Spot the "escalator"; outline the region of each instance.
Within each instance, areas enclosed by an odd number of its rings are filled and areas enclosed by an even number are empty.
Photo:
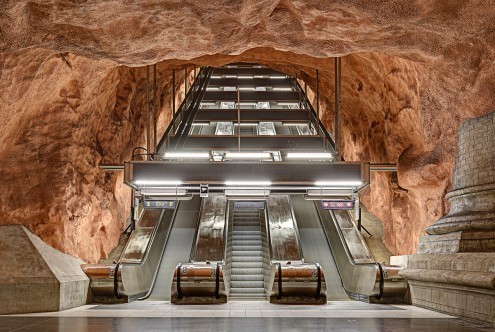
[[[175,265],[174,260],[181,259],[180,255],[184,252],[184,248],[190,248],[198,217],[200,198],[189,201],[172,201],[174,208],[168,209],[143,209],[136,224],[136,229],[132,232],[118,261],[111,264],[85,264],[81,267],[90,279],[90,288],[94,302],[103,302],[107,303],[124,302],[135,300],[156,299],[167,299],[169,288],[163,286],[167,278],[171,279]]]
[[[323,210],[319,201],[309,201],[300,196],[293,195],[292,199],[294,211],[300,229],[303,234],[302,243],[304,249],[315,256],[311,257],[320,261],[327,275],[327,283],[332,282],[329,298],[333,300],[342,299],[344,294],[353,299],[368,302],[400,303],[404,301],[404,297],[407,290],[407,282],[397,274],[400,268],[393,266],[386,266],[375,262],[361,235],[355,226],[347,211],[341,210]],[[325,249],[330,249],[325,256]]]

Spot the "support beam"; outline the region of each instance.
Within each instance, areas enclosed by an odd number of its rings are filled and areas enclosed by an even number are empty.
[[[175,69],[172,69],[172,116],[173,132],[175,135],[176,129],[175,117],[176,109],[176,102],[175,83]]]
[[[153,99],[153,154],[156,154],[157,144],[157,113],[158,109],[157,100],[157,91],[156,70],[156,64],[154,64],[153,69]]]
[[[150,160],[151,143],[150,118],[150,73],[149,64],[146,69],[147,70],[146,77],[147,82],[146,85],[146,131],[147,151],[147,159]]]
[[[334,86],[335,90],[334,97],[335,95],[334,118],[334,129],[335,151],[335,160],[340,162],[342,158],[341,151],[340,114],[341,89],[341,57],[336,57],[334,61],[335,77],[335,82]]]

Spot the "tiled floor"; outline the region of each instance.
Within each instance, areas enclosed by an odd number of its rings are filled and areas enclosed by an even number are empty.
[[[331,331],[423,331],[446,332],[463,331],[495,331],[492,328],[460,320],[450,316],[416,307],[404,305],[376,305],[350,301],[330,302],[326,305],[321,306],[273,305],[266,302],[231,302],[220,305],[174,305],[167,302],[136,302],[118,305],[90,305],[61,312],[22,315],[0,316],[0,331],[163,331],[183,330],[188,331],[299,331],[303,330],[314,331],[326,330]]]

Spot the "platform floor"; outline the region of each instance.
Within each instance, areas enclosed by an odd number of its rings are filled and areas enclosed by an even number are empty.
[[[473,331],[495,331],[493,327],[486,326],[461,320],[451,316],[408,305],[385,305],[369,304],[352,301],[338,301],[319,306],[293,305],[273,305],[266,302],[233,302],[217,305],[174,305],[169,302],[154,301],[114,305],[89,305],[60,312],[41,313],[21,315],[0,316],[0,331],[119,331],[172,331],[176,330],[187,331],[299,331],[307,329],[313,331],[432,331],[436,332]]]

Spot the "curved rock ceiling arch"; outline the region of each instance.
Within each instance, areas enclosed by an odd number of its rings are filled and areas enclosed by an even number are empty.
[[[62,1],[30,2],[32,1],[4,1],[0,14],[0,134],[0,158],[5,164],[0,170],[0,224],[21,223],[58,249],[92,262],[106,255],[117,242],[127,212],[128,194],[119,175],[106,174],[96,168],[99,163],[114,163],[129,159],[131,148],[143,142],[143,99],[144,65],[157,63],[160,86],[160,130],[164,130],[170,115],[170,70],[187,64],[218,65],[240,60],[260,62],[298,77],[315,87],[314,68],[320,69],[323,120],[330,130],[332,125],[333,56],[343,56],[343,147],[346,160],[362,160],[374,162],[398,162],[398,174],[376,173],[363,197],[364,205],[382,219],[385,245],[395,254],[415,253],[418,237],[426,227],[446,213],[448,209],[443,197],[450,186],[456,146],[456,130],[463,119],[483,114],[495,109],[495,6],[481,1],[275,1],[148,1],[144,2],[110,1],[101,3]],[[175,87],[182,99],[183,75]]]

